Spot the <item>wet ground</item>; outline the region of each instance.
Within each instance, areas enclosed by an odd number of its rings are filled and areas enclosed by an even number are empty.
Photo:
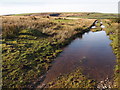
[[[107,78],[112,78],[113,74],[113,70],[115,63],[115,56],[112,51],[112,47],[110,46],[111,40],[108,39],[110,38],[106,35],[105,31],[93,32],[89,31],[91,32],[86,33],[83,35],[77,38],[71,42],[68,46],[64,48],[63,52],[57,57],[51,68],[46,75],[46,77],[43,83],[44,84],[49,82],[53,80],[59,76],[65,74],[69,73],[74,70],[74,69],[78,67],[82,67],[83,71],[83,74],[98,81],[102,81],[106,79]]]

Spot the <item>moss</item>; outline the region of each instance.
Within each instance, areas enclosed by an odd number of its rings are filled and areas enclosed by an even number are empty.
[[[82,76],[81,69],[76,69],[76,70],[68,74],[63,75],[59,77],[55,80],[53,81],[48,83],[45,87],[46,88],[82,88],[80,89],[85,88],[87,88],[85,89],[90,88],[96,88],[96,82],[94,80],[90,79],[89,79],[83,75]]]

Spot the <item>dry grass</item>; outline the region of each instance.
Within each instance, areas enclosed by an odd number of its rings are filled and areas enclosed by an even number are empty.
[[[60,22],[58,17],[57,21],[58,19],[58,22],[56,22],[56,19],[52,18],[46,18],[39,16],[4,16],[6,17],[2,17],[3,22],[2,20],[3,25],[2,23],[3,30],[2,34],[3,38],[12,38],[17,37],[17,36],[21,30],[26,29],[31,29],[40,31],[42,33],[50,35],[57,35],[54,37],[64,38],[68,37],[69,38],[74,34],[75,34],[78,32],[74,29],[78,28],[85,29],[91,25],[91,23],[95,20],[93,19],[84,19],[72,20],[72,21],[68,19],[64,19],[60,19]],[[67,22],[65,21],[67,20]]]
[[[16,16],[8,16],[6,17],[2,17],[2,23],[3,31],[2,35],[3,33],[3,38],[6,37],[4,38],[9,38],[17,36],[17,34],[18,34],[20,30],[27,29],[31,29],[38,30],[42,32],[43,27],[44,28],[48,28],[55,24],[55,23],[48,21],[48,19],[46,19],[39,17],[40,18],[32,16],[31,17],[25,16],[18,16],[20,17]]]

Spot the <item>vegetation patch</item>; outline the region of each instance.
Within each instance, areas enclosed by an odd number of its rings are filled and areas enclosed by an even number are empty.
[[[110,36],[109,37],[112,41],[110,45],[112,46],[113,50],[114,54],[115,52],[116,58],[116,65],[114,69],[114,75],[115,73],[114,82],[114,88],[120,88],[120,84],[119,86],[120,82],[120,42],[119,44],[120,39],[119,24],[119,19],[111,19],[103,21],[106,23],[106,27],[108,28],[105,29],[106,33]]]
[[[51,17],[49,18],[33,16],[28,16],[30,17],[24,16],[4,16],[3,18],[2,16],[3,22],[2,45],[2,53],[3,65],[2,69],[3,75],[3,87],[6,88],[21,88],[28,87],[39,77],[43,75],[44,75],[51,65],[51,63],[57,55],[61,52],[62,52],[61,47],[65,46],[66,45],[73,39],[70,38],[74,36],[78,33],[86,31],[81,27],[86,26],[87,29],[94,21],[95,20],[84,20],[84,19],[80,21],[76,20],[75,22],[67,22],[63,20],[63,22],[55,22],[55,19]],[[76,31],[76,29],[78,27],[83,29]],[[68,24],[72,24],[72,26],[70,25]],[[63,24],[64,22],[64,26]]]
[[[70,73],[59,77],[55,80],[49,83],[44,87],[47,88],[80,88],[82,89],[87,88],[85,89],[90,88],[92,88],[90,89],[95,88],[96,88],[96,82],[94,80],[86,78],[83,74],[82,76],[81,69],[78,69]]]

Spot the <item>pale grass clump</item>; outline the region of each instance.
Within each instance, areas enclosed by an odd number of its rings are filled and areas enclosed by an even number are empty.
[[[42,32],[43,27],[44,28],[48,28],[56,24],[54,23],[42,18],[31,17],[27,17],[23,16],[25,17],[21,16],[23,17],[15,16],[17,17],[13,16],[9,17],[6,16],[2,18],[2,22],[3,20],[2,25],[2,27],[3,31],[2,29],[3,33],[2,34],[3,38],[7,38],[14,37],[18,34],[20,30],[27,29],[31,29],[38,30]]]

